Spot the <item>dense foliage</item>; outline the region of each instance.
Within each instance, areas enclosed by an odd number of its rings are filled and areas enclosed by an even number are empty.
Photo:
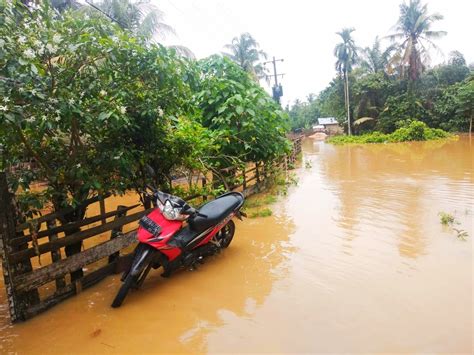
[[[163,189],[170,188],[171,177],[179,170],[204,170],[220,165],[226,156],[233,161],[271,160],[284,153],[286,148],[286,117],[249,75],[227,59],[215,57],[198,62],[181,58],[175,50],[148,43],[103,17],[90,17],[83,12],[57,12],[44,2],[41,7],[27,7],[20,2],[2,0],[0,20],[0,141],[2,169],[13,167],[21,162],[32,161],[37,165],[37,169],[17,169],[12,181],[14,190],[19,186],[31,204],[40,207],[44,201],[51,201],[56,209],[78,203],[93,194],[107,191],[120,192],[143,185],[145,165],[151,165],[157,173],[157,182]],[[31,183],[38,180],[47,182],[47,189],[39,195],[29,192]]]
[[[335,136],[328,139],[328,142],[335,144],[344,144],[351,143],[355,144],[368,143],[394,143],[410,141],[421,141],[441,139],[450,137],[450,134],[440,129],[429,128],[425,123],[416,120],[412,121],[405,121],[403,125],[390,134],[385,134],[377,131],[356,136],[349,136],[345,135]]]

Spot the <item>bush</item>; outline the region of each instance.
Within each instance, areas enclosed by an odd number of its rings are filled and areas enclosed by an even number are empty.
[[[424,122],[414,120],[414,121],[407,120],[402,127],[399,128],[390,134],[384,134],[377,131],[359,136],[336,136],[329,139],[328,142],[334,144],[348,144],[353,143],[353,144],[376,143],[393,143],[411,141],[422,141],[448,138],[452,135],[440,129],[429,128]]]

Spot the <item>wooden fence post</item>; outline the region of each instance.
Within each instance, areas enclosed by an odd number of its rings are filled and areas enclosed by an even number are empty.
[[[0,172],[0,251],[2,259],[2,265],[4,280],[8,301],[11,320],[13,322],[24,319],[24,313],[28,306],[33,305],[39,302],[39,296],[37,290],[19,293],[15,291],[14,284],[14,277],[18,275],[32,271],[32,267],[29,258],[15,263],[10,262],[9,255],[16,251],[28,248],[27,243],[15,247],[11,247],[10,240],[16,237],[17,216],[12,195],[9,191],[5,172]]]
[[[114,220],[116,220],[126,215],[126,206],[120,205],[117,207],[117,211],[119,211],[116,216]],[[121,232],[122,234],[123,226],[120,226],[120,227],[115,228],[112,230],[110,240],[115,239]],[[107,262],[111,263],[115,261],[119,257],[120,253],[121,252],[117,252],[115,253],[110,255]]]
[[[201,179],[201,183],[203,190],[204,188],[207,184],[207,180],[205,176],[204,175]],[[203,195],[202,197],[203,201],[207,201],[208,198],[207,195]]]
[[[58,250],[53,250],[51,251],[51,255],[52,261],[53,263],[58,261],[61,260],[61,253],[60,249],[56,249]],[[65,287],[66,285],[65,279],[64,277],[60,277],[56,279],[56,289],[57,291]],[[56,227],[56,221],[57,220],[54,219],[47,221],[47,225],[48,229],[52,229]],[[53,241],[58,239],[58,237],[57,233],[55,233],[48,236],[48,241]]]

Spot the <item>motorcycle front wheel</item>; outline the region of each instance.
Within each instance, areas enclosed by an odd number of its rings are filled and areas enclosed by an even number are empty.
[[[139,244],[137,247],[132,264],[128,273],[124,279],[122,284],[116,296],[113,301],[111,306],[114,308],[120,307],[128,293],[131,288],[136,288],[141,284],[148,273],[152,264],[154,251],[148,245]]]

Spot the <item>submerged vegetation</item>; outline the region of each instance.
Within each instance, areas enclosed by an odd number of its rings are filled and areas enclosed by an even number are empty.
[[[452,231],[456,232],[456,237],[461,240],[466,241],[468,236],[469,236],[468,232],[462,229],[452,227],[455,225],[459,225],[460,223],[455,217],[453,214],[445,212],[441,212],[438,214],[440,218],[440,222],[442,225],[451,227]]]
[[[454,136],[453,135],[440,129],[434,128],[430,128],[424,123],[420,121],[412,121],[406,124],[389,134],[385,134],[377,131],[356,136],[349,136],[345,135],[335,136],[328,139],[328,143],[339,144],[343,144],[352,143],[356,144],[365,143],[394,143],[410,141],[423,141],[441,139]]]

